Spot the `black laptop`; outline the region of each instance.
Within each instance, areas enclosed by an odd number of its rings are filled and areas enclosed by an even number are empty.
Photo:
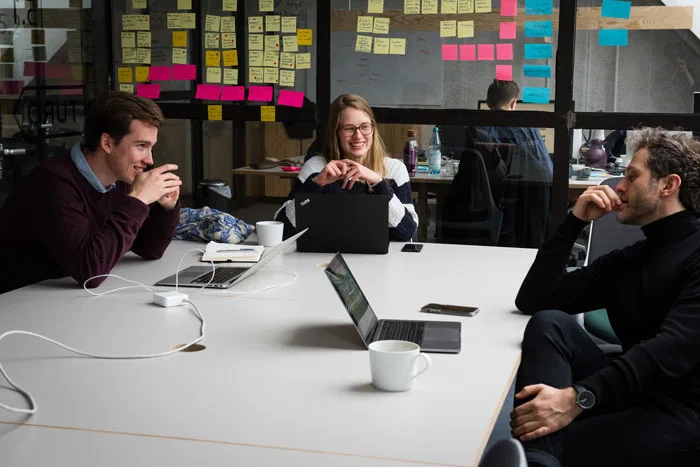
[[[298,230],[309,229],[307,233],[297,241],[297,251],[302,252],[327,253],[337,253],[387,254],[389,244],[388,205],[392,195],[364,194],[297,194],[295,198],[295,217]]]
[[[373,342],[383,340],[402,340],[414,342],[420,346],[422,351],[441,353],[459,353],[461,349],[461,322],[431,321],[387,320],[378,319],[340,253],[338,253],[326,268],[325,272],[354,323],[366,346]]]

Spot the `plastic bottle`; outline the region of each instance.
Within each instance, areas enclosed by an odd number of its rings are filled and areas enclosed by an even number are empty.
[[[433,132],[429,147],[428,158],[428,164],[429,174],[440,174],[442,158],[441,155],[441,146],[439,134],[439,130],[437,126],[433,127]]]
[[[416,172],[417,164],[417,156],[418,148],[415,136],[415,130],[407,130],[407,140],[405,146],[403,150],[403,159],[407,170],[410,177],[415,176]]]

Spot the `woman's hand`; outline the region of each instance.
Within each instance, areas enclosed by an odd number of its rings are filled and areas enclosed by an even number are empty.
[[[351,189],[356,181],[362,180],[370,185],[374,185],[382,180],[382,176],[359,163],[349,160],[344,160],[347,166],[346,171],[343,177],[342,189],[346,188]]]
[[[329,162],[317,176],[312,180],[320,186],[325,186],[335,182],[344,178],[348,171],[348,167],[345,160],[335,160]]]

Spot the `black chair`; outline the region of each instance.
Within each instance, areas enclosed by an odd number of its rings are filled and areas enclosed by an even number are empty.
[[[527,461],[523,447],[518,439],[510,438],[501,440],[492,445],[479,462],[478,467],[527,467]]]

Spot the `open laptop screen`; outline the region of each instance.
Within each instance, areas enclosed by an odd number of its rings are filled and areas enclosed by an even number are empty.
[[[378,320],[376,315],[373,311],[359,285],[350,271],[342,256],[338,252],[325,270],[327,275],[365,342],[369,343],[370,336],[377,324]]]

